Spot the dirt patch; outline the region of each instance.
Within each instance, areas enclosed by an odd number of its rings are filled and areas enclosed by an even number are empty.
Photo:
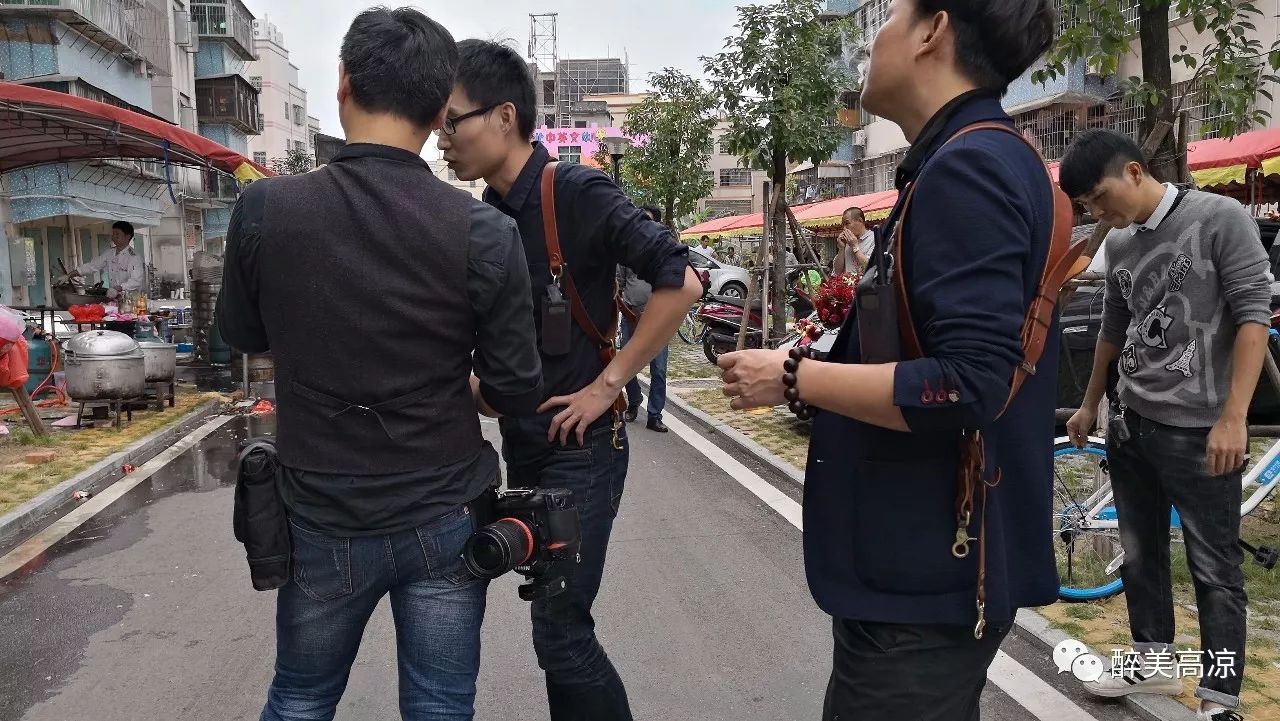
[[[42,438],[34,436],[22,422],[10,424],[11,434],[0,438],[0,514],[5,513],[112,454],[120,451],[148,435],[180,421],[189,413],[212,398],[223,399],[216,394],[206,394],[179,388],[174,407],[158,412],[154,410],[134,411],[132,422],[125,421],[121,429],[110,428],[54,429],[50,436]],[[24,461],[25,456],[34,451],[46,451],[56,453],[56,460],[45,465],[33,466]]]

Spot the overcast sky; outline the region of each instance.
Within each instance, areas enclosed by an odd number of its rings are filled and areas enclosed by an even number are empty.
[[[702,77],[702,65],[698,57],[719,51],[734,22],[736,0],[648,0],[642,7],[640,3],[588,0],[386,0],[385,5],[415,4],[442,24],[459,40],[467,38],[511,39],[523,55],[528,50],[529,13],[557,13],[559,57],[629,57],[632,91],[645,90],[648,75],[669,65]],[[322,132],[341,136],[335,96],[337,59],[343,34],[353,17],[364,7],[378,3],[346,0],[243,0],[258,19],[266,17],[282,31],[292,62],[300,69],[300,84],[308,93],[309,114],[320,118]]]

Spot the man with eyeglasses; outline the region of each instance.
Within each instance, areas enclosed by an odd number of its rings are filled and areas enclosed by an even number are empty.
[[[691,304],[702,294],[701,282],[688,263],[688,251],[666,228],[635,207],[603,172],[577,164],[561,163],[547,171],[551,158],[542,144],[530,144],[536,108],[535,88],[525,60],[514,50],[496,43],[470,39],[459,44],[460,70],[438,146],[449,165],[462,180],[485,179],[489,186],[484,199],[517,221],[528,260],[546,398],[535,417],[500,420],[509,484],[514,487],[558,487],[573,490],[581,522],[581,559],[565,593],[532,602],[534,647],[545,673],[552,721],[629,721],[632,717],[622,680],[596,638],[591,608],[600,586],[609,536],[622,496],[628,460],[628,447],[620,395],[625,385],[667,346]],[[613,357],[611,341],[617,326],[615,267],[626,266],[654,290],[629,342]],[[549,252],[543,207],[553,208],[560,253]]]

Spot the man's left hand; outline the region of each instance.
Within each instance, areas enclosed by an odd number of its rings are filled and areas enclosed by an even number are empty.
[[[1224,415],[1212,428],[1208,436],[1206,464],[1211,475],[1220,476],[1241,469],[1245,462],[1248,445],[1246,418]]]
[[[723,378],[725,385],[722,393],[732,399],[731,407],[736,410],[776,406],[785,403],[783,378],[784,372],[783,366],[788,357],[788,352],[784,350],[747,350],[721,355],[718,360],[719,367],[724,371]]]
[[[567,445],[569,434],[576,434],[580,446],[585,444],[585,434],[589,426],[611,408],[619,395],[621,389],[611,389],[598,377],[593,383],[579,391],[568,396],[558,396],[547,400],[536,410],[539,414],[563,405],[564,409],[552,419],[548,435],[548,441],[553,442],[558,434],[562,446]]]

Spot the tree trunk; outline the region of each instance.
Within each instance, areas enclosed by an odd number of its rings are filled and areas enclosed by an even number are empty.
[[[664,224],[675,234],[678,240],[679,236],[676,230],[674,214],[675,202],[675,195],[669,195],[666,199],[664,210]]]
[[[772,220],[772,237],[773,263],[771,267],[770,296],[772,307],[772,323],[770,338],[779,339],[786,335],[786,321],[788,288],[786,283],[787,267],[786,241],[787,235],[787,209],[785,192],[776,192]],[[786,177],[786,155],[775,150],[773,160],[773,182],[775,188],[785,189]]]
[[[1146,106],[1139,133],[1140,138],[1148,138],[1159,122],[1166,122],[1172,127],[1176,126],[1171,95],[1172,77],[1170,60],[1169,23],[1170,0],[1161,0],[1153,3],[1148,0],[1143,0],[1139,7],[1139,31],[1143,79],[1161,92],[1159,102],[1154,106]],[[1150,156],[1152,174],[1161,182],[1178,182],[1180,173],[1176,139],[1169,133]]]

